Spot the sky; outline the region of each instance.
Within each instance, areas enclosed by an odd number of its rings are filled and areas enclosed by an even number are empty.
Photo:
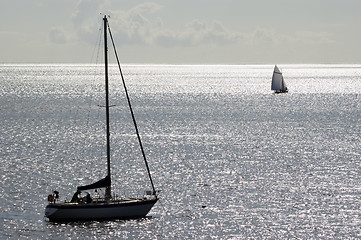
[[[295,63],[361,63],[361,0],[180,0],[156,0],[152,1],[128,0],[0,0],[0,63],[91,63],[94,58],[98,41],[103,15],[110,15],[109,22],[121,62],[132,64],[276,64]]]

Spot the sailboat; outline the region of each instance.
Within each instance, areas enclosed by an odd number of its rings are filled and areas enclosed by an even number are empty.
[[[287,93],[288,91],[287,87],[284,80],[282,73],[277,66],[278,65],[275,65],[273,74],[272,79],[271,91],[272,90],[274,90],[275,93]]]
[[[107,173],[106,177],[94,183],[84,186],[79,186],[70,202],[59,202],[59,192],[55,191],[47,197],[49,202],[45,209],[45,216],[51,221],[80,221],[99,220],[122,219],[132,219],[145,217],[157,201],[158,199],[149,168],[134,115],[122,72],[120,66],[113,39],[107,18],[105,15],[103,19],[104,29],[105,75],[105,106],[107,154]],[[112,196],[111,186],[110,141],[109,99],[108,76],[108,53],[107,40],[108,36],[107,29],[111,38],[121,77],[125,93],[140,147],[144,160],[150,182],[152,187],[152,191],[146,191],[144,197],[138,198],[128,198]],[[92,189],[105,189],[104,197],[93,199],[88,192],[86,196],[81,197],[84,191]]]

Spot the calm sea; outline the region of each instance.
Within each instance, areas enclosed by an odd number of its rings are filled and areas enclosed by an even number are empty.
[[[145,219],[124,221],[80,222],[65,224],[50,223],[43,217],[48,195],[54,190],[60,191],[60,198],[69,200],[77,186],[90,183],[106,176],[104,124],[104,102],[102,69],[93,65],[11,65],[1,64],[0,69],[0,145],[0,239],[288,239],[354,239],[361,237],[361,65],[280,65],[290,93],[276,95],[270,90],[273,65],[125,65],[123,69],[155,185],[161,199]],[[111,66],[111,99],[112,169],[114,189],[119,195],[141,196],[150,186],[116,68]]]

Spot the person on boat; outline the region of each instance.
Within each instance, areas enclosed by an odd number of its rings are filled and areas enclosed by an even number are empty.
[[[79,202],[79,194],[81,193],[78,189],[74,194],[71,200],[71,203],[75,203]]]
[[[54,191],[55,196],[54,197],[54,204],[58,198],[59,200],[59,192],[58,191]]]
[[[89,193],[87,193],[86,197],[85,201],[86,199],[86,203],[91,203],[92,201],[92,199]]]

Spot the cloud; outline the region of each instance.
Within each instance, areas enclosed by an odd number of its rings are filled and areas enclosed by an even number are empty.
[[[58,44],[62,44],[66,43],[66,39],[67,40],[63,30],[58,28],[54,28],[50,31],[49,36],[49,38],[51,42]]]
[[[297,31],[295,34],[295,38],[299,39],[300,42],[304,44],[308,44],[312,45],[317,44],[328,44],[336,42],[333,39],[331,34],[326,32],[320,32],[302,31]]]
[[[273,30],[260,28],[256,28],[254,31],[248,34],[248,42],[251,44],[257,45],[260,44],[265,44],[269,45],[271,44],[275,44],[279,42],[279,37]]]
[[[197,46],[207,44],[212,45],[210,44],[217,45],[224,45],[233,44],[238,42],[243,38],[242,34],[235,32],[230,31],[225,28],[221,23],[216,21],[209,23],[204,22],[198,19],[196,19],[189,23],[184,30],[174,34],[172,34],[174,43],[177,45],[186,46]]]
[[[156,3],[147,2],[135,6],[127,10],[114,10],[109,13],[112,32],[114,36],[119,44],[139,44],[156,45],[165,47],[180,46],[197,46],[205,44],[211,44],[218,45],[235,43],[243,38],[242,34],[228,30],[219,22],[215,21],[210,23],[197,19],[193,20],[187,24],[181,30],[167,29],[164,25],[162,19],[153,16],[163,9],[163,6]],[[73,22],[80,39],[85,40],[89,42],[93,41],[96,29],[94,26],[99,19],[90,18],[90,16],[99,15],[100,12],[104,12],[104,7],[112,5],[110,0],[107,5],[102,1],[83,0],[79,2],[77,10],[73,16]]]
[[[196,19],[185,25],[183,29],[177,31],[165,28],[161,19],[157,18],[154,22],[146,15],[158,11],[162,7],[156,4],[144,4],[118,15],[115,22],[116,30],[116,34],[123,43],[132,44],[137,44],[142,43],[150,45],[159,45],[164,47],[181,46],[196,46],[206,44],[212,44],[216,45],[237,43],[242,38],[241,34],[227,30],[221,23],[216,21],[209,23]]]
[[[307,45],[318,45],[334,43],[332,35],[326,32],[299,31],[291,32],[286,34],[282,32],[271,29],[267,29],[258,27],[253,31],[249,33],[244,35],[246,40],[245,43],[250,45],[271,46],[269,45],[275,46],[279,46],[292,45],[296,46]]]
[[[179,29],[171,29],[167,28],[162,19],[158,17],[164,8],[161,4],[148,2],[142,3],[125,10],[118,10],[106,11],[106,9],[115,9],[116,1],[88,0],[81,0],[73,17],[73,22],[79,38],[93,44],[95,33],[98,29],[93,26],[101,26],[99,13],[109,13],[110,17],[110,23],[113,35],[118,45],[142,45],[168,47],[191,47],[212,45],[215,46],[221,46],[238,45],[255,47],[260,46],[267,47],[272,46],[295,45],[314,45],[333,42],[331,34],[306,31],[298,31],[286,33],[269,29],[258,27],[253,31],[245,33],[231,30],[226,27],[219,21],[206,21],[199,19],[195,19],[185,24],[183,28]],[[61,42],[61,32],[54,31],[52,36]],[[99,16],[99,18],[94,18],[94,16]]]
[[[153,22],[150,20],[149,16],[158,11],[163,7],[155,3],[144,3],[136,6],[127,11],[113,11],[111,15],[111,24],[114,34],[122,43],[127,44],[151,44],[153,41],[155,33],[156,34],[160,31],[159,28],[161,27],[157,21]]]
[[[110,5],[110,1],[98,0],[80,0],[77,6],[75,13],[73,14],[72,21],[76,31],[78,38],[89,43],[94,44],[94,37],[99,29],[101,25],[100,24],[101,14],[108,13],[104,9],[108,9]]]

